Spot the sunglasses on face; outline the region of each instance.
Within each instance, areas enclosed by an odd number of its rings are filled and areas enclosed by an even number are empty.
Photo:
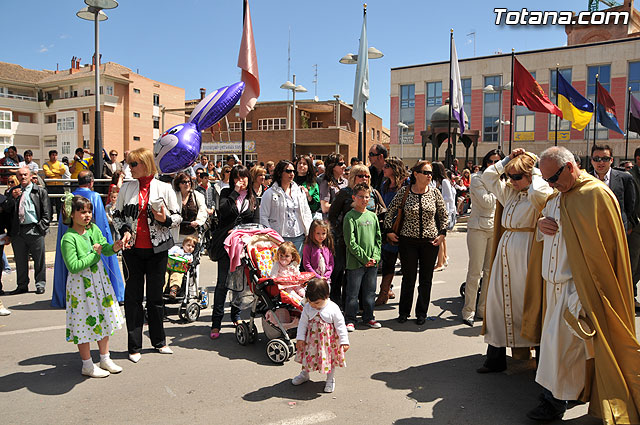
[[[391,166],[387,163],[385,163],[383,167],[384,168],[391,168]]]
[[[187,180],[184,180],[179,183],[181,184],[191,184],[191,181]]]
[[[337,163],[337,166],[344,166],[345,164],[345,162],[343,161],[341,161]]]
[[[131,168],[136,168],[134,167],[138,166],[138,162],[134,161],[135,162],[130,162],[129,165]]]
[[[283,171],[290,174],[292,174],[296,171],[293,169],[287,169]]]
[[[368,154],[369,157],[374,157],[379,155],[381,154],[370,152]]]
[[[591,158],[593,162],[599,163],[600,162],[608,162],[613,158],[606,156],[604,157],[593,157]]]
[[[367,178],[367,179],[371,177],[370,176],[365,174],[360,174],[356,176],[356,177],[364,179]]]
[[[110,156],[117,156],[117,154],[115,153],[111,153]]]
[[[544,179],[547,183],[551,183],[552,184],[557,182],[566,165],[565,163],[564,165],[560,167],[556,173],[550,177],[546,179]]]
[[[422,171],[418,171],[418,173],[428,176],[432,176],[433,172],[430,170],[420,170]]]
[[[522,180],[522,179],[524,175],[522,174],[511,174],[507,173],[508,178],[514,181],[517,181]]]
[[[492,165],[496,163],[497,162],[498,162],[497,160],[493,160],[489,159],[488,161],[487,159],[487,164],[490,165]]]

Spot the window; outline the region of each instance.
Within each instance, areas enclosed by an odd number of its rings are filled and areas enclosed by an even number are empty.
[[[640,93],[640,62],[630,62],[629,65],[628,82],[628,86],[631,87],[631,94],[638,98],[638,93]],[[636,138],[640,137],[637,133],[630,131],[629,134],[630,138]]]
[[[0,111],[0,129],[6,129],[11,130],[12,113],[11,111]]]
[[[53,137],[46,137],[44,140],[44,147],[47,148],[53,148],[57,147],[57,139],[54,135]]]
[[[515,108],[515,124],[514,128],[515,132],[533,132],[535,128],[535,112],[531,111],[524,106],[518,105]],[[533,78],[536,78],[536,71],[530,72]]]
[[[160,104],[160,99],[159,101],[160,95],[156,93],[154,93],[153,96],[153,105],[155,106],[159,106]]]
[[[471,86],[472,78],[465,78],[461,79],[461,83],[463,95],[463,107],[465,111],[470,111],[466,114],[468,121],[466,125],[470,128],[471,127],[470,122],[471,101],[472,97],[472,90]]]
[[[495,122],[500,119],[502,90],[496,93],[484,93],[483,118],[483,141],[498,141],[499,131],[499,125]],[[496,88],[500,88],[502,85],[502,76],[500,75],[484,77],[484,88],[488,85],[492,85]]]
[[[587,88],[587,97],[594,105],[594,112],[595,110],[595,98],[596,88],[595,81],[596,73],[598,76],[598,81],[606,90],[610,92],[610,65],[599,65],[597,66],[592,66],[588,67]],[[601,124],[597,122],[597,134],[596,136],[598,140],[603,140],[608,139],[609,134],[609,130]],[[593,123],[596,118],[596,114],[594,113],[591,121],[585,129],[585,139],[587,136],[588,131],[589,137],[593,141]],[[625,115],[623,111],[621,116],[619,112],[618,114],[621,118]]]
[[[266,119],[258,119],[258,130],[285,130],[287,127],[286,118],[270,118]]]
[[[44,116],[45,120],[46,125],[47,124],[51,124],[56,123],[56,114],[48,114]]]
[[[138,136],[133,136],[133,140],[136,141],[140,141],[140,137]]]
[[[374,141],[375,141],[375,128],[371,128],[371,140]]]
[[[430,125],[431,117],[435,110],[442,106],[442,81],[432,82],[427,83],[426,88],[426,107],[425,112],[426,124],[425,128],[428,130]]]
[[[230,122],[229,124],[228,131],[237,132],[241,132],[242,130],[242,122]],[[252,128],[252,123],[253,122],[250,121],[246,122],[246,130],[251,130]]]
[[[408,126],[408,129],[399,129],[399,142],[403,144],[413,144],[414,137],[415,117],[415,85],[402,85],[400,88],[400,101],[399,122],[401,122]]]
[[[62,155],[66,155],[70,154],[71,150],[71,147],[70,140],[66,138],[65,137],[62,141],[62,146],[61,153]]]
[[[82,112],[82,118],[83,124],[90,124],[90,116],[89,112]]]
[[[90,141],[87,137],[86,139],[83,139],[83,149],[90,149]]]
[[[377,140],[380,141],[380,132],[381,131],[377,130]]]
[[[134,88],[133,91],[135,94],[140,94],[140,89]]]
[[[311,124],[311,128],[322,128],[323,126],[323,122],[321,121],[312,121]]]
[[[155,129],[159,129],[160,127],[160,118],[157,116],[153,116],[153,128]]]
[[[109,95],[113,95],[114,91],[114,90],[113,86],[107,86],[106,89],[106,94]]]
[[[133,111],[133,116],[136,118],[140,118],[140,113],[134,112]]]
[[[0,148],[2,151],[12,145],[11,138],[12,137],[6,136],[0,136]]]
[[[549,97],[551,101],[555,104],[557,104],[556,71],[555,69],[551,70],[550,79],[550,90]],[[570,85],[572,81],[572,70],[570,67],[565,69],[560,69],[559,71],[561,76],[566,79]],[[558,131],[566,131],[570,130],[571,126],[571,122],[566,120],[562,120],[558,118],[558,124],[559,122]],[[556,121],[555,116],[549,115],[549,131],[555,131],[555,125]]]
[[[89,89],[84,89],[84,96],[90,96],[91,94],[91,90]]]
[[[69,131],[74,131],[75,129],[75,121],[74,117],[68,117],[64,118],[58,118],[57,121],[57,130],[58,132]]]
[[[99,91],[100,95],[103,95],[104,93],[104,87],[102,86],[100,86]]]

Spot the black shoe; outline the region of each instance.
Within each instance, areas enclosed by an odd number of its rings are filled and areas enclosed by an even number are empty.
[[[474,320],[472,319],[463,319],[462,322],[466,325],[472,327],[474,326]]]
[[[398,323],[406,323],[408,321],[408,317],[403,315],[400,315],[397,319]]]
[[[23,294],[28,292],[28,288],[18,288],[14,290],[9,292],[8,295],[14,295]]]
[[[483,366],[477,369],[476,372],[481,374],[492,373],[498,373],[503,371],[506,370],[506,365],[505,367],[495,368],[490,368],[486,366],[483,365]]]
[[[0,290],[0,296],[5,295],[5,291],[1,289]]]
[[[553,406],[550,402],[545,399],[541,401],[539,405],[535,408],[527,413],[526,416],[530,419],[537,421],[544,422],[548,422],[561,419],[565,413],[566,409],[560,409]]]
[[[420,325],[424,325],[426,322],[426,318],[422,317],[420,317],[416,319],[416,324],[420,326]]]
[[[45,288],[36,288],[36,289],[35,293],[39,295],[44,294],[45,292]]]

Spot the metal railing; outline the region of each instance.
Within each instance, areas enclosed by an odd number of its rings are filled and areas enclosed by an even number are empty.
[[[38,101],[37,98],[29,96],[18,95],[14,94],[9,94],[0,92],[0,97],[12,98],[15,99],[31,101],[36,102]]]

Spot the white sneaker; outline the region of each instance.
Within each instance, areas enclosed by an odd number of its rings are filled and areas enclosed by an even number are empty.
[[[173,354],[173,351],[167,346],[163,346],[165,347],[158,348],[157,351],[162,354]]]
[[[102,369],[95,364],[94,365],[93,363],[92,368],[88,369],[83,367],[82,370],[82,375],[88,376],[94,378],[104,378],[110,375],[110,372]]]
[[[328,379],[327,379],[325,384],[324,391],[326,393],[330,393],[334,392],[335,386],[335,378],[330,378]]]
[[[354,332],[355,330],[355,325],[352,323],[350,323],[346,325],[346,328],[348,332]]]
[[[141,354],[139,353],[132,353],[134,354],[129,354],[129,360],[133,362],[133,363],[137,363],[139,362],[141,358]]]
[[[11,311],[6,308],[2,307],[4,308],[0,308],[0,316],[7,316],[11,314]]]
[[[303,370],[300,374],[294,377],[291,381],[293,385],[300,385],[305,382],[309,381],[309,373]]]
[[[113,374],[115,374],[120,373],[123,369],[123,368],[115,364],[111,358],[109,358],[104,361],[100,361],[100,365],[99,363],[100,368],[105,370]]]

